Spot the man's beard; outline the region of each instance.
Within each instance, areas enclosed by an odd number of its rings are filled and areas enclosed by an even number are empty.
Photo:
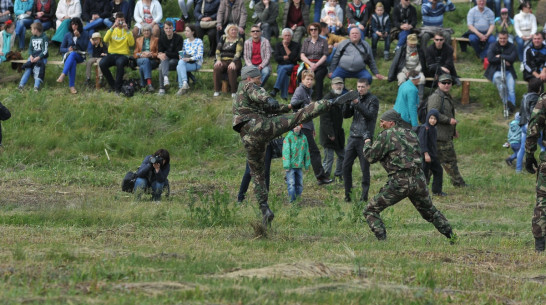
[[[343,90],[342,89],[338,90],[334,89],[333,92],[336,94],[340,95],[341,94]]]

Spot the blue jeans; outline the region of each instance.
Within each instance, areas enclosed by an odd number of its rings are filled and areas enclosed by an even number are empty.
[[[515,40],[517,47],[518,54],[518,58],[520,62],[523,62],[524,48],[525,50],[526,44],[530,44],[532,43],[530,39],[526,42],[521,38],[518,35],[517,37],[516,35]]]
[[[411,31],[409,30],[403,30],[399,33],[398,38],[397,48],[398,47],[400,47],[406,44],[407,36],[410,35]]]
[[[149,58],[137,58],[137,66],[139,67],[140,79],[141,86],[145,86],[146,82],[144,80],[151,79],[152,67],[151,59]]]
[[[280,91],[280,94],[281,98],[286,99],[288,98],[288,90],[290,78],[294,65],[290,64],[286,65],[278,65],[277,70],[277,78],[274,87]]]
[[[527,133],[527,130],[528,124],[525,124],[525,125],[521,127],[522,132],[521,135],[521,142],[524,145],[520,145],[520,149],[517,153],[516,172],[519,173],[522,171],[523,163],[523,158],[525,154],[525,145]],[[545,150],[545,148],[542,144],[542,139],[543,135],[542,134],[537,142],[541,148],[541,152]]]
[[[314,13],[313,22],[320,22],[321,12],[321,11],[323,7],[323,0],[315,0]],[[312,0],[304,0],[304,3],[309,7],[311,6],[312,2]]]
[[[377,50],[377,48],[378,42],[380,38],[376,33],[372,33],[372,50]],[[387,54],[390,50],[390,37],[388,34],[387,37],[384,38],[384,52],[387,52]]]
[[[76,67],[78,63],[82,63],[84,60],[82,56],[76,52],[73,52],[68,55],[64,65],[63,71],[62,73],[69,76],[69,87],[75,87]]]
[[[495,16],[497,17],[501,15],[500,10],[501,12],[501,0],[494,0],[495,8]],[[503,0],[504,4],[504,7],[508,9],[509,16],[510,14],[511,16],[513,8],[512,5],[512,1],[510,0]]]
[[[34,87],[38,89],[43,81],[45,74],[45,66],[47,62],[47,59],[42,59],[40,60],[39,60],[35,63],[30,66],[32,67],[25,68],[23,75],[19,84],[20,87],[22,87],[27,83],[29,79],[31,74],[33,74],[35,82],[34,83]]]
[[[95,31],[95,29],[105,26],[106,28],[110,28],[113,24],[108,18],[98,18],[93,21],[89,22],[84,26],[83,30],[88,32],[89,36],[91,37],[91,36]]]
[[[290,198],[290,202],[296,201],[296,197],[297,197],[301,195],[303,190],[303,172],[301,168],[292,168],[287,171],[286,174],[287,191]]]
[[[333,47],[331,52],[328,56],[326,60],[326,64],[329,66],[337,49],[337,47]]]
[[[179,89],[183,86],[184,81],[187,82],[187,72],[196,71],[198,70],[202,67],[196,63],[188,63],[180,59],[176,68],[178,79]]]
[[[505,71],[505,77],[508,96],[506,96],[507,101],[509,101],[514,107],[515,105],[515,81],[512,75],[509,71]],[[493,75],[493,82],[496,86],[502,99],[504,98],[503,95],[503,87],[505,86],[502,82],[502,75],[500,71],[496,71]]]
[[[26,29],[30,27],[30,25],[35,21],[32,19],[28,18],[26,19],[22,19],[17,21],[15,30],[16,36],[19,40],[19,49],[24,51],[25,47],[25,41]]]
[[[514,153],[507,158],[511,161],[512,161],[517,158],[518,153],[521,147],[521,143],[517,143],[513,144],[511,142],[510,147]]]
[[[478,36],[474,34],[470,34],[469,36],[470,44],[473,48],[476,54],[480,59],[484,59],[487,55],[487,50],[488,52],[489,46],[493,43],[495,43],[496,39],[494,35],[490,35],[487,40],[486,42],[481,42]],[[484,34],[486,33],[481,33]]]
[[[144,191],[150,186],[148,183],[147,179],[143,178],[137,178],[135,182],[134,191],[138,200],[139,199]],[[165,183],[161,183],[156,181],[151,182],[152,194],[152,200],[157,201],[161,200],[161,196]]]
[[[368,79],[369,84],[371,85],[372,81],[372,75],[365,69],[363,69],[359,71],[353,72],[349,72],[338,66],[334,71],[332,75],[332,79],[336,77],[340,77],[343,79],[350,78],[354,78],[358,79],[360,78],[364,78]]]

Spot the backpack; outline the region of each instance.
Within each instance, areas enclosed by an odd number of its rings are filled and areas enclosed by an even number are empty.
[[[135,79],[129,79],[125,81],[124,82],[121,88],[121,93],[126,97],[132,97],[136,91],[138,91],[140,88],[139,81]]]
[[[419,104],[417,110],[418,121],[422,124],[425,123],[428,111],[428,96],[427,98],[422,100]],[[438,109],[439,112],[443,114],[444,108],[444,97],[442,97],[441,104],[441,109]]]
[[[122,191],[126,192],[131,193],[133,192],[137,176],[135,172],[129,171],[125,176],[122,181],[122,185],[120,186],[122,187]]]

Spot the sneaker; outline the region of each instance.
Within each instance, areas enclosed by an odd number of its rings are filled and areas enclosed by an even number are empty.
[[[508,159],[505,159],[506,164],[511,167],[513,164],[511,159],[510,158],[506,158]]]
[[[270,90],[269,95],[274,98],[275,96],[276,98],[277,92],[275,89],[271,91]]]
[[[434,196],[444,197],[448,195],[444,192],[436,192],[438,193],[433,193]]]
[[[34,87],[34,92],[38,92],[39,91],[39,87]]]
[[[333,180],[328,178],[321,178],[323,179],[318,179],[317,183],[320,187],[320,185],[324,185],[329,184],[333,182]]]
[[[164,76],[164,80],[163,82],[165,87],[169,86],[170,84],[168,76]]]
[[[23,91],[24,89],[25,88],[21,85],[19,85],[17,89],[20,91]]]
[[[522,62],[520,66],[520,71],[523,72],[524,70],[524,65]]]
[[[257,19],[258,16],[256,12],[254,12],[251,18],[253,19]]]
[[[389,61],[390,60],[390,56],[389,51],[385,51],[384,54],[384,59],[385,61]]]
[[[236,96],[236,93],[232,93],[231,96],[233,98],[237,97]]]
[[[150,84],[146,86],[146,89],[148,93],[152,93],[156,91],[155,90],[153,86],[151,85],[153,84]]]
[[[249,4],[249,9],[252,9],[250,10],[254,9],[255,4],[253,0],[251,0]]]
[[[166,92],[165,89],[161,88],[160,90],[159,88],[158,95],[163,96],[161,95],[165,95]]]
[[[219,97],[220,96],[220,92],[214,92],[213,97]]]
[[[186,89],[181,88],[177,91],[176,95],[180,96],[186,93]]]
[[[188,81],[184,81],[182,87],[180,88],[185,89],[189,89],[190,88],[187,82]]]

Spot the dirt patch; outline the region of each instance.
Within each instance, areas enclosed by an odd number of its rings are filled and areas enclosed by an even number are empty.
[[[187,283],[171,282],[138,282],[134,283],[121,283],[112,287],[117,290],[132,291],[139,291],[148,295],[153,295],[151,296],[159,295],[166,291],[181,290],[193,290],[198,286],[196,285]],[[203,290],[201,286],[199,286],[199,289]]]
[[[327,277],[339,278],[340,277],[348,277],[353,275],[353,268],[349,266],[337,265],[326,265],[322,263],[312,262],[308,263],[304,262],[299,263],[281,264],[261,268],[251,269],[237,270],[214,277],[227,278],[238,278],[242,277],[259,278],[304,278]]]

